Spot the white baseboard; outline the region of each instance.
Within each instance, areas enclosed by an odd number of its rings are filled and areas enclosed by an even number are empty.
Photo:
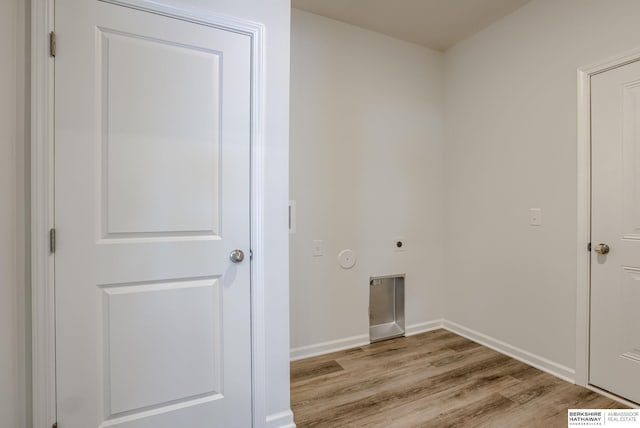
[[[290,349],[290,360],[293,361],[353,348],[370,344],[369,334],[365,334],[351,337]],[[405,335],[409,336],[426,332],[443,327],[443,319],[430,321],[411,325],[405,328]]]
[[[285,411],[274,414],[267,416],[266,421],[266,428],[295,428],[296,426],[294,422],[292,410]]]
[[[467,338],[487,347],[553,375],[569,382],[575,383],[575,370],[511,345],[458,324],[450,321],[444,320],[442,327],[454,333]]]
[[[290,360],[292,361],[330,353],[343,350],[357,347],[367,345],[370,343],[368,334],[355,336],[342,339],[315,344],[291,349],[290,352]]]
[[[408,336],[416,335],[438,329],[443,327],[444,319],[438,319],[430,321],[411,325],[405,328],[405,335]]]
[[[524,350],[456,323],[443,319],[439,319],[411,325],[406,327],[405,334],[409,336],[418,334],[441,328],[445,329],[483,345],[569,382],[574,383],[576,374],[575,370]],[[369,335],[360,335],[348,338],[316,344],[298,348],[292,349],[290,353],[292,361],[339,351],[369,344]]]

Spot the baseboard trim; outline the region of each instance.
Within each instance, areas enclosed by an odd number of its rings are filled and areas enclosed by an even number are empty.
[[[291,349],[290,352],[290,360],[293,361],[331,353],[370,344],[369,334],[350,337]],[[405,335],[409,336],[418,334],[444,327],[443,326],[444,319],[440,319],[411,325],[405,328]]]
[[[293,417],[293,412],[289,410],[281,412],[266,416],[266,428],[296,428]]]
[[[511,345],[456,323],[444,319],[443,328],[461,336],[465,337],[487,347],[546,372],[571,383],[575,383],[575,370]]]
[[[576,375],[575,370],[550,360],[514,346],[454,322],[443,319],[439,319],[407,326],[405,330],[406,337],[442,328],[474,341],[482,345],[539,369],[574,384]],[[290,353],[291,362],[297,360],[362,346],[369,344],[369,335],[359,335],[351,337],[292,349]]]
[[[368,334],[364,335],[359,335],[337,340],[324,342],[316,344],[290,349],[290,360],[293,361],[334,352],[366,345],[370,343]]]
[[[436,320],[430,321],[411,325],[406,327],[405,332],[405,336],[410,336],[428,332],[434,330],[438,329],[443,328],[444,319],[438,319]]]

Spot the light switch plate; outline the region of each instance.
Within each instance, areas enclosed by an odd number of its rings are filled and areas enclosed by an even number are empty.
[[[529,213],[529,224],[532,226],[541,226],[542,224],[542,210],[539,208],[530,208]]]

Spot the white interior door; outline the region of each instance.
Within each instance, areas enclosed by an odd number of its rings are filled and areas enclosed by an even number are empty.
[[[116,427],[121,428],[251,427],[250,234],[250,40],[248,36],[97,0],[56,0],[55,18],[58,47],[55,63],[55,219],[58,246],[55,257],[57,413],[60,428]],[[236,248],[248,255],[243,262],[232,263],[228,254]]]
[[[633,401],[640,403],[640,61],[592,77],[592,219],[590,363],[589,380],[591,384]],[[608,244],[609,250],[603,248],[600,244]]]

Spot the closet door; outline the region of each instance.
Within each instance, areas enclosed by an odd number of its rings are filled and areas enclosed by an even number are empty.
[[[55,16],[58,50],[55,60],[55,219],[58,245],[55,260],[57,413],[60,428],[98,428],[251,427],[250,260],[241,256],[250,252],[250,40],[248,36],[107,2],[95,0],[56,0]]]

